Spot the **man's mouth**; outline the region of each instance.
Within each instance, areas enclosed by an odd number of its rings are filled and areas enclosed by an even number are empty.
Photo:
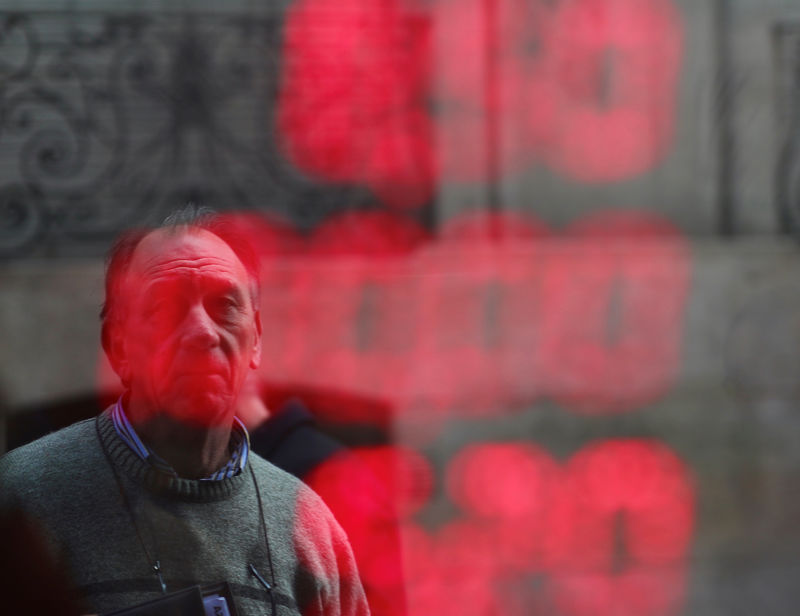
[[[197,378],[197,379],[218,377],[224,379],[226,375],[219,371],[196,371],[182,371],[176,374],[174,378]]]

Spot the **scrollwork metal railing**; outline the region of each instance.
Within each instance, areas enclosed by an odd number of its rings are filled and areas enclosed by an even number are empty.
[[[231,208],[269,211],[301,227],[310,227],[331,212],[370,198],[354,187],[321,187],[302,175],[280,157],[271,123],[280,69],[281,16],[189,14],[113,14],[52,12],[44,13],[0,13],[0,256],[100,254],[119,229],[154,221],[185,200],[199,201],[223,210]]]

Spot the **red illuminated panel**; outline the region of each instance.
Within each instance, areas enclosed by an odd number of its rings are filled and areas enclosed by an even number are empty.
[[[440,0],[433,3],[435,45],[432,57],[437,70],[430,86],[431,109],[435,119],[437,152],[443,177],[468,181],[495,179],[500,175],[518,171],[534,162],[540,148],[546,144],[547,132],[543,128],[552,126],[555,102],[552,89],[539,68],[549,50],[544,46],[553,11],[553,3],[541,0]]]
[[[398,10],[393,0],[302,0],[291,5],[287,12],[284,38],[282,82],[278,98],[277,124],[285,154],[301,169],[328,181],[367,183],[387,204],[403,207],[423,203],[432,192],[435,173],[430,145],[430,124],[425,112],[409,106],[422,73],[407,39],[407,33],[398,16]]]
[[[303,250],[302,240],[289,225],[253,212],[219,213],[219,218],[223,220],[240,234],[247,238],[255,252],[264,259],[277,256],[282,257],[294,256]]]
[[[495,579],[494,551],[496,547],[494,537],[487,525],[465,520],[457,520],[444,524],[433,537],[412,522],[404,526],[404,546],[407,560],[409,613],[415,616],[446,613],[471,616],[502,614],[501,602],[493,587]]]
[[[461,512],[431,533],[406,517],[402,530],[410,614],[423,615],[451,610],[459,614],[556,614],[560,616],[620,614],[639,615],[673,615],[681,612],[685,591],[687,559],[694,522],[694,494],[691,473],[667,446],[650,439],[611,439],[582,448],[561,470],[549,454],[529,442],[480,443],[462,449],[448,464],[445,477],[447,492]],[[543,585],[530,584],[537,577]],[[378,455],[393,458],[383,450]]]
[[[400,514],[404,519],[414,515],[429,502],[432,493],[434,482],[434,474],[429,462],[418,452],[413,449],[399,445],[386,446],[362,447],[354,450],[360,461],[388,486]]]
[[[317,229],[313,237],[312,255],[322,259],[333,257],[357,257],[365,259],[379,259],[385,257],[396,257],[406,255],[424,242],[430,240],[426,232],[416,223],[399,215],[377,210],[353,211],[332,218]]]
[[[495,267],[494,279],[482,289],[482,319],[477,320],[475,325],[481,329],[483,350],[488,360],[484,376],[493,379],[498,395],[494,400],[490,399],[480,411],[495,413],[500,406],[506,408],[528,403],[543,394],[545,381],[544,364],[540,343],[543,314],[542,282],[546,265],[542,248],[552,242],[552,234],[546,225],[531,215],[512,212],[493,213],[481,212],[463,214],[450,221],[443,229],[442,240],[454,242],[466,252],[464,263],[470,265],[483,254]],[[480,383],[481,375],[476,377]]]
[[[337,533],[328,515],[326,517],[324,507],[320,507],[318,498],[312,498],[313,494],[310,490],[298,491],[293,519],[293,550],[301,567],[322,584],[333,590],[335,596],[327,595],[328,605],[318,600],[313,595],[307,594],[312,600],[305,604],[297,605],[303,616],[324,616],[328,613],[323,610],[341,600],[338,606],[343,614],[365,616],[366,611],[359,610],[357,605],[351,603],[356,595],[352,586],[359,583],[359,572],[354,563],[345,557],[348,548],[348,538],[340,529]],[[334,553],[334,558],[320,558],[319,541],[328,542]],[[391,611],[386,614],[403,614]]]
[[[510,518],[540,516],[544,506],[550,499],[551,482],[555,465],[550,456],[531,444],[513,443],[488,443],[467,447],[448,463],[447,486],[450,497],[464,512],[477,517],[501,520]]]
[[[544,225],[526,214],[481,212],[464,214],[445,224],[436,243],[413,221],[381,211],[355,211],[329,219],[306,241],[282,224],[256,216],[238,216],[233,222],[252,242],[262,261],[261,315],[263,350],[260,372],[267,383],[290,395],[292,386],[306,394],[369,400],[368,404],[343,404],[334,417],[341,421],[385,421],[392,412],[420,411],[425,424],[434,432],[449,415],[480,416],[521,408],[545,394],[566,408],[584,413],[609,413],[633,410],[656,400],[668,390],[679,368],[684,310],[690,271],[688,247],[681,233],[662,218],[641,212],[602,212],[578,222],[559,238],[552,237]],[[116,383],[101,363],[100,382]]]
[[[632,177],[653,167],[669,149],[673,133],[677,84],[682,52],[682,26],[679,14],[670,0],[567,0],[558,3],[524,0],[443,0],[433,3],[436,72],[429,92],[435,116],[437,150],[443,177],[477,181],[516,171],[539,158],[561,172],[581,181],[611,181]]]
[[[694,497],[690,474],[677,457],[661,443],[642,439],[620,439],[602,442],[583,449],[568,464],[565,477],[550,510],[547,539],[547,555],[551,598],[559,613],[568,616],[607,614],[662,615],[679,613],[684,596],[686,559],[693,527]]]
[[[470,181],[490,179],[523,168],[539,158],[571,178],[589,182],[625,180],[650,169],[666,155],[673,137],[677,84],[682,57],[683,35],[681,17],[671,0],[566,0],[556,3],[521,0],[439,0],[423,8],[411,0],[305,0],[292,4],[287,11],[283,53],[283,76],[278,98],[277,127],[284,153],[300,168],[327,181],[364,183],[385,203],[397,207],[416,207],[430,198],[439,177]]]
[[[432,482],[432,473],[426,461],[413,451],[398,447],[375,447],[345,451],[327,460],[313,471],[305,480],[324,500],[347,534],[355,555],[372,613],[381,616],[405,614],[405,590],[397,508],[402,512],[410,511],[428,501]]]
[[[540,569],[542,541],[547,532],[547,509],[552,501],[559,476],[557,465],[548,453],[529,443],[488,443],[469,447],[461,451],[449,464],[446,478],[449,497],[492,538],[494,564],[501,571],[532,572]]]
[[[445,177],[457,177],[461,179],[477,179],[485,174],[489,164],[487,144],[487,117],[490,113],[496,116],[497,110],[487,110],[486,59],[487,31],[482,0],[442,0],[433,4],[434,18],[433,43],[430,63],[439,65],[430,86],[431,107],[437,130],[437,157]]]
[[[405,615],[405,582],[400,544],[399,516],[409,517],[429,501],[433,483],[433,473],[427,461],[415,451],[399,446],[385,447],[357,448],[334,456],[315,469],[306,481],[323,499],[347,533],[358,563],[359,571],[373,615]]]
[[[532,136],[538,139],[542,132],[541,117],[549,120],[549,140],[541,154],[549,165],[573,178],[583,181],[613,181],[632,177],[653,167],[666,154],[672,141],[678,78],[681,62],[683,39],[681,16],[670,0],[566,0],[557,4],[545,41],[546,56],[530,80],[539,97],[551,101],[553,116],[548,118],[540,113],[532,114]]]
[[[687,558],[694,520],[694,497],[691,474],[674,453],[657,441],[645,439],[607,440],[582,449],[561,470],[547,453],[528,443],[485,443],[467,447],[451,460],[446,473],[447,491],[462,513],[430,534],[409,521],[403,527],[410,614],[438,613],[448,608],[459,614],[525,614],[537,611],[564,616],[591,614],[670,615],[680,613],[685,592]],[[536,589],[529,585],[534,576],[541,576],[545,586]]]
[[[412,364],[413,371],[407,391],[411,399],[408,405],[417,404],[443,412],[455,409],[468,413],[491,413],[515,394],[522,396],[536,388],[535,345],[539,315],[538,291],[540,271],[535,252],[537,239],[547,235],[544,226],[527,217],[479,214],[459,218],[444,227],[439,241],[421,254],[414,265],[420,279],[419,336]]]
[[[547,363],[547,386],[553,398],[571,410],[593,413],[609,413],[633,410],[657,399],[669,389],[679,368],[683,325],[683,313],[689,282],[689,254],[684,238],[671,224],[656,216],[634,212],[607,212],[586,218],[570,229],[562,248],[554,253],[548,264],[544,290],[546,306],[541,352]]]
[[[417,224],[383,212],[372,211],[349,213],[330,220],[316,231],[304,263],[298,268],[295,284],[302,288],[304,323],[296,323],[310,351],[303,378],[346,390],[350,389],[386,397],[396,391],[408,369],[409,353],[417,334],[415,280],[407,274],[407,259],[410,252],[427,238],[425,233]],[[353,420],[366,420],[370,418],[349,417]]]
[[[289,155],[300,167],[334,181],[350,181],[362,174],[370,151],[374,147],[375,121],[389,108],[398,77],[396,67],[392,61],[390,48],[396,28],[392,21],[387,2],[306,0],[292,4],[287,12],[284,36],[283,67],[284,71],[279,100],[279,125]],[[359,128],[366,123],[367,131]]]
[[[225,215],[243,236],[247,238],[261,260],[260,314],[262,327],[262,343],[264,348],[259,372],[272,382],[290,380],[302,370],[308,349],[302,313],[298,308],[302,302],[298,294],[297,279],[291,264],[305,251],[305,241],[287,225],[259,214],[247,213],[238,213]]]

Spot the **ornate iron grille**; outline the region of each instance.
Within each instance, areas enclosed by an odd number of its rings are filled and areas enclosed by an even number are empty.
[[[256,209],[274,214],[300,228],[311,228],[333,211],[369,204],[372,196],[353,186],[320,186],[301,174],[282,159],[276,147],[272,122],[280,69],[281,16],[194,14],[106,14],[75,12],[0,13],[0,256],[64,256],[101,254],[120,229],[159,220],[165,212],[189,200],[221,209]]]

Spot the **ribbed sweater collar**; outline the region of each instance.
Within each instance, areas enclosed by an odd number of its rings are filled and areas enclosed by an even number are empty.
[[[212,481],[204,481],[175,477],[159,470],[140,458],[117,434],[110,416],[110,409],[107,409],[96,418],[96,430],[100,444],[110,464],[114,465],[116,473],[126,477],[132,481],[161,496],[192,502],[211,502],[227,499],[234,495],[246,483],[249,469],[245,468],[242,472],[231,478]]]

